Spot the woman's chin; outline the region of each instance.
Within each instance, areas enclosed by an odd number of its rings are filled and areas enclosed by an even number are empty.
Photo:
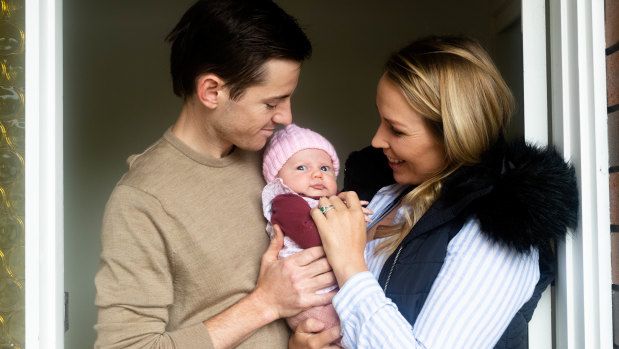
[[[421,183],[422,181],[416,179],[409,176],[404,176],[394,173],[394,179],[398,184],[403,185],[417,185]]]

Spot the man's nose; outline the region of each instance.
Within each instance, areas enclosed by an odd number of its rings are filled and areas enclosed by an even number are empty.
[[[272,117],[272,121],[277,124],[288,125],[292,123],[292,117],[291,106],[290,101],[286,101],[280,110]]]

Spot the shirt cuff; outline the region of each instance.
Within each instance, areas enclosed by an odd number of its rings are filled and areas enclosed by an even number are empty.
[[[340,289],[333,299],[332,302],[337,313],[342,323],[353,322],[368,318],[386,303],[383,302],[367,302],[368,299],[385,298],[383,291],[372,273],[367,271],[355,273]]]

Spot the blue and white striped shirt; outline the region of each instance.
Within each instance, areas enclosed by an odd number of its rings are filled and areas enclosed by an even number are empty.
[[[384,254],[374,255],[374,249],[383,239],[372,240],[366,245],[365,256],[369,271],[356,274],[347,281],[333,299],[333,304],[340,318],[343,338],[342,343],[345,348],[490,348],[497,342],[515,314],[531,296],[539,278],[538,251],[534,248],[530,254],[518,253],[504,245],[491,240],[481,232],[478,221],[471,217],[449,243],[444,263],[434,283],[423,307],[413,326],[400,314],[396,306],[384,293],[377,280],[383,266],[388,256]],[[371,218],[381,216],[389,204],[406,188],[396,184],[381,189],[367,206],[376,213]],[[394,219],[394,223],[402,221],[404,212],[401,207]]]

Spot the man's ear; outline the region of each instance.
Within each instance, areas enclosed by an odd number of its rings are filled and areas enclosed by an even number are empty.
[[[225,93],[224,86],[224,81],[220,77],[215,74],[207,73],[199,76],[197,80],[196,93],[201,103],[207,107],[207,108],[214,109],[221,104],[223,98]]]

